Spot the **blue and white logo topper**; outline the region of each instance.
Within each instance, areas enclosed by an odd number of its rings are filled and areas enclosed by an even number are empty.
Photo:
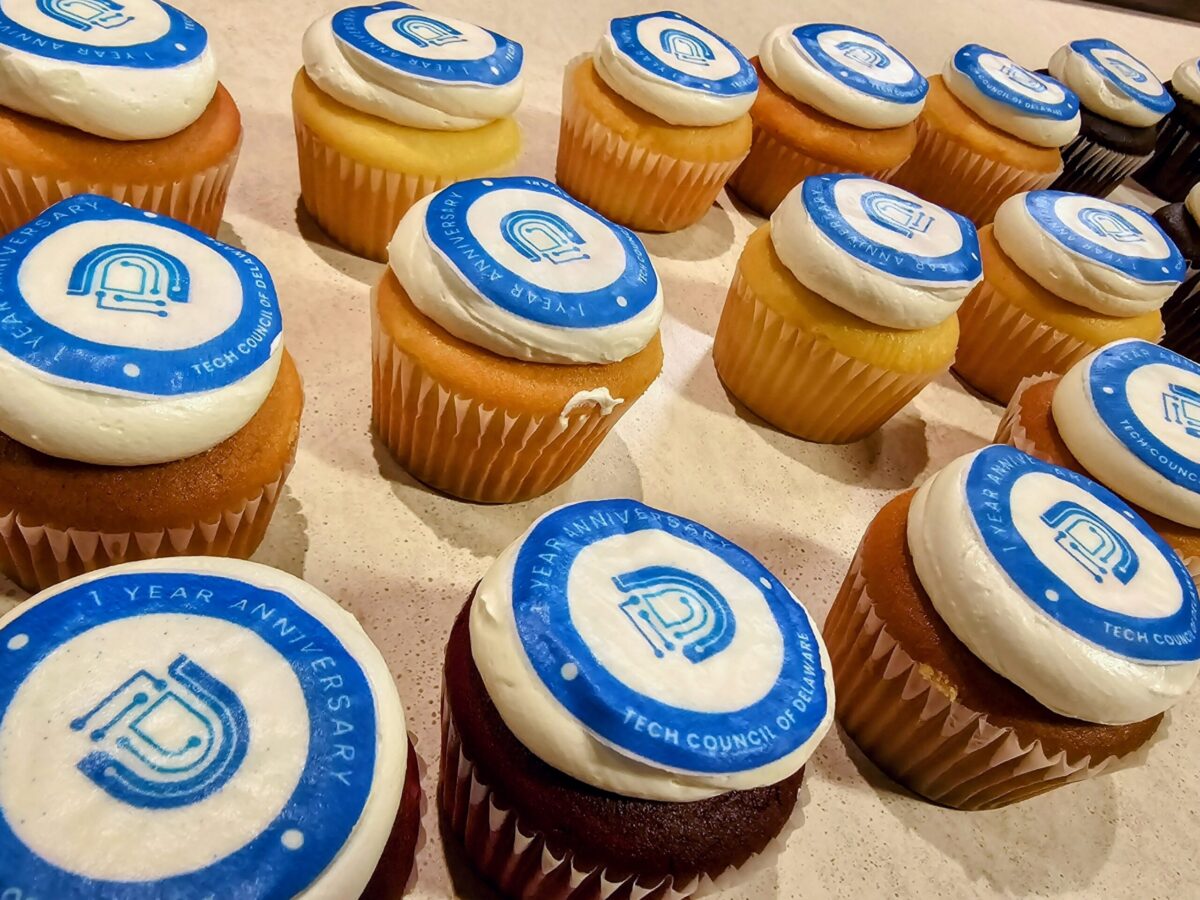
[[[758,89],[758,78],[754,67],[732,44],[693,20],[676,12],[665,11],[614,19],[609,23],[609,31],[618,51],[651,75],[689,89],[725,96],[734,96],[752,93]]]
[[[658,294],[658,278],[644,246],[633,232],[608,221],[546,180],[528,176],[465,181],[452,185],[434,196],[426,214],[425,231],[432,248],[481,296],[510,313],[541,324],[570,328],[607,327],[634,318],[649,306]]]
[[[982,274],[982,265],[976,229],[967,218],[924,200],[906,191],[861,175],[835,174],[810,177],[803,181],[801,196],[811,220],[829,240],[863,263],[899,278],[926,283],[974,283]]]
[[[508,84],[520,74],[524,57],[522,45],[501,35],[467,22],[424,11],[403,2],[384,2],[369,6],[357,6],[341,10],[333,16],[332,27],[335,37],[346,50],[353,51],[406,76],[435,82],[497,86]]]
[[[1200,492],[1200,366],[1190,360],[1162,347],[1142,341],[1128,341],[1110,346],[1096,355],[1089,365],[1086,382],[1091,403],[1108,431],[1148,467],[1173,483],[1194,492]]]
[[[1060,625],[1093,645],[1133,661],[1152,665],[1200,660],[1200,604],[1194,583],[1180,558],[1123,500],[1081,475],[1043,462],[1010,447],[993,446],[979,452],[966,476],[966,499],[984,543],[999,566],[1034,605]]]
[[[298,896],[310,887],[342,850],[365,810],[374,778],[377,732],[374,695],[362,668],[327,627],[284,593],[220,576],[158,571],[117,575],[86,583],[29,608],[0,628],[0,883],[6,896],[29,898],[102,897],[123,900],[219,896],[247,900]]]
[[[1174,108],[1175,102],[1159,79],[1145,64],[1111,41],[1104,39],[1076,40],[1069,45],[1071,49],[1085,58],[1106,80],[1128,96],[1152,111],[1165,115]]]
[[[1053,191],[1032,191],[1025,196],[1026,209],[1037,224],[1067,250],[1144,283],[1180,282],[1185,275],[1187,264],[1177,246],[1169,239],[1150,215],[1136,208],[1078,194]]]
[[[967,44],[956,53],[953,60],[954,67],[973,82],[979,91],[993,101],[1007,105],[1032,116],[1061,121],[1072,120],[1079,112],[1079,100],[1075,93],[1054,79],[1031,71],[1019,65],[1008,57],[977,44]]]
[[[197,59],[208,46],[207,32],[199,23],[179,10],[155,0],[0,0],[0,45],[44,58],[79,64],[141,69],[160,69],[177,67]]]
[[[531,530],[516,557],[513,578],[514,613],[520,639],[531,664],[551,694],[596,738],[624,754],[670,770],[714,774],[751,770],[779,759],[801,747],[821,725],[829,708],[819,641],[804,610],[783,585],[751,555],[700,524],[626,499],[571,504],[547,515]]]
[[[96,195],[79,195],[57,204],[30,223],[0,240],[0,351],[54,382],[97,392],[153,398],[213,391],[242,380],[268,362],[281,337],[281,313],[273,282],[263,263],[252,255],[219,242],[176,220],[137,210]]]
[[[792,35],[798,50],[815,65],[844,84],[864,94],[899,104],[909,104],[921,102],[928,92],[928,82],[906,57],[876,34],[845,25],[816,23],[801,26],[793,30]]]

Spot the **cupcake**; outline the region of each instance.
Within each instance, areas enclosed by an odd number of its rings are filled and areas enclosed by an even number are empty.
[[[454,624],[446,651],[442,716],[443,738],[439,802],[444,828],[464,847],[470,863],[507,898],[579,900],[600,896],[686,899],[716,884],[724,887],[771,863],[798,822],[797,805],[806,763],[831,725],[834,701],[828,656],[809,613],[781,582],[750,554],[699,523],[624,498],[561,506],[541,518],[490,567]]]
[[[984,280],[968,297],[959,314],[962,331],[955,371],[970,385],[999,403],[1007,404],[1022,379],[1047,372],[1061,374],[1095,349],[1122,338],[1139,338],[1157,343],[1163,331],[1160,307],[1181,283],[1186,267],[1180,252],[1149,215],[1138,209],[1087,196],[1053,191],[1036,191],[1011,197],[999,208],[994,225],[980,229]]]
[[[323,230],[349,251],[384,262],[388,244],[402,215],[419,199],[461,179],[510,172],[522,149],[520,130],[512,116],[523,97],[523,46],[503,36],[460,20],[423,11],[401,1],[346,8],[317,20],[303,36],[303,67],[295,79],[292,96],[303,204]]]
[[[606,434],[660,373],[663,359],[658,329],[663,307],[658,276],[643,245],[632,232],[611,223],[541,178],[512,177],[461,182],[417,203],[404,217],[389,248],[390,265],[373,294],[373,426],[383,442],[412,476],[445,493],[477,502],[514,502],[538,496],[565,482],[588,460]]]
[[[1050,188],[1105,197],[1151,156],[1155,146],[1157,124],[1175,107],[1175,101],[1149,67],[1112,42],[1104,39],[1077,40],[1061,47],[1049,61],[1049,74],[1076,93],[1080,100],[1080,134],[1062,149],[1064,170]]]
[[[1165,331],[1161,344],[1195,361],[1200,361],[1200,319],[1197,315],[1197,289],[1200,285],[1200,184],[1189,192],[1185,202],[1164,206],[1154,213],[1154,219],[1180,251],[1187,264],[1187,271],[1183,282],[1162,308]]]
[[[1154,154],[1146,164],[1134,173],[1134,178],[1144,186],[1165,200],[1173,202],[1183,201],[1188,193],[1200,180],[1200,57],[1180,64],[1166,87],[1175,104],[1174,111],[1159,123]]]
[[[249,556],[261,541],[295,454],[303,396],[296,368],[282,346],[280,308],[271,277],[259,259],[178,222],[88,193],[61,202],[0,241],[0,573],[32,591],[107,565],[147,558],[184,555]]]
[[[952,462],[920,488],[891,500],[869,525],[824,627],[837,685],[837,719],[866,756],[894,779],[933,802],[962,809],[995,809],[1141,760],[1167,709],[1184,697],[1200,670],[1197,622],[1200,610],[1195,586],[1179,558],[1121,499],[1077,473],[1042,462],[1011,447],[992,446]]]
[[[1017,193],[1048,187],[1063,170],[1060,149],[1076,138],[1080,127],[1079,101],[1073,91],[1053,79],[1031,72],[1006,56],[974,43],[962,47],[947,63],[941,76],[931,78],[928,100],[917,123],[919,137],[914,153],[892,181],[920,196],[970,217],[980,227],[991,222],[1000,204]]]
[[[808,24],[780,26],[764,38],[757,61],[761,80],[760,94],[750,112],[754,123],[752,150],[729,184],[734,193],[757,212],[769,217],[793,188],[808,176],[839,172],[863,173],[886,181],[911,155],[918,139],[915,121],[924,105],[929,83],[901,53],[876,34],[845,25]]]
[[[320,591],[283,572],[241,561],[184,558],[131,564],[83,576],[42,593],[0,621],[0,881],[11,898],[227,897],[232,898],[357,897],[368,887],[398,898],[411,870],[419,828],[420,784],[401,703],[386,662],[353,617]]]
[[[1200,433],[1200,365],[1162,347],[1138,339],[1112,343],[1073,366],[1063,377],[1048,375],[1023,381],[1000,424],[996,440],[1096,480],[1130,503],[1183,559],[1193,577],[1200,578],[1200,453],[1194,445]]]
[[[857,440],[877,430],[953,362],[960,333],[955,311],[981,276],[980,250],[974,226],[965,218],[894,187],[858,174],[810,176],[788,195],[769,221],[751,236],[739,260],[716,333],[713,354],[717,372],[728,390],[751,410],[777,428],[810,441],[839,443]]]
[[[643,231],[671,232],[700,221],[750,148],[751,125],[748,113],[759,84],[754,68],[732,44],[684,15],[666,11],[612,19],[595,52],[575,59],[565,71],[556,179],[563,189],[616,223]]]
[[[7,233],[35,218],[58,201],[87,191],[181,220],[212,235],[218,232],[241,141],[242,129],[238,107],[217,79],[216,64],[205,28],[179,10],[155,0],[76,0],[17,0],[0,8],[0,179],[0,232]]]

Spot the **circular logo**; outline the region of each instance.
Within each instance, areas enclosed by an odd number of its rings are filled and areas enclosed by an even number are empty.
[[[1041,228],[1068,250],[1144,283],[1180,282],[1186,272],[1186,263],[1177,247],[1163,232],[1151,216],[1136,208],[1078,194],[1055,191],[1032,191],[1025,196],[1026,211]]]
[[[831,24],[808,24],[795,29],[792,34],[800,52],[826,73],[859,92],[895,103],[910,104],[922,101],[928,92],[928,82],[902,54],[876,34],[848,26]]]
[[[603,327],[632,319],[648,307],[658,295],[658,278],[642,243],[631,231],[610,222],[570,197],[555,185],[540,178],[514,177],[459,182],[435,194],[426,214],[425,229],[432,248],[480,295],[511,314],[542,324],[575,328]]]
[[[202,574],[164,571],[110,576],[69,589],[11,618],[0,633],[0,882],[22,897],[102,896],[124,900],[237,893],[246,898],[296,896],[309,887],[341,851],[363,813],[374,777],[377,732],[373,694],[364,673],[332,632],[288,596],[237,580]]]
[[[991,100],[1016,108],[1029,115],[1063,121],[1072,120],[1079,112],[1079,99],[1074,93],[1054,79],[1028,70],[1006,56],[976,44],[967,44],[956,53],[952,65],[970,80],[978,90]]]
[[[1059,624],[1094,645],[1135,662],[1161,664],[1200,660],[1200,604],[1194,583],[1179,557],[1129,506],[1106,489],[1079,474],[1044,463],[1010,447],[993,446],[980,451],[966,475],[966,499],[983,542],[1001,568],[1030,601]]]
[[[555,698],[591,733],[620,752],[673,770],[700,773],[729,773],[762,767],[798,749],[819,729],[830,710],[820,643],[809,617],[793,596],[750,554],[699,524],[626,499],[576,503],[548,514],[535,525],[519,551],[514,568],[514,612],[520,639],[532,667]]]
[[[1165,87],[1145,64],[1112,42],[1104,39],[1077,40],[1070,44],[1070,49],[1081,55],[1111,84],[1147,108],[1164,115],[1172,110],[1175,104]]]
[[[0,350],[56,381],[98,392],[150,397],[181,395],[219,389],[250,375],[269,360],[281,334],[281,315],[272,279],[257,257],[220,243],[178,221],[134,209],[96,195],[81,195],[57,203],[35,221],[0,240],[0,307],[5,313],[0,330]]]
[[[930,203],[906,191],[860,175],[836,174],[810,177],[802,183],[802,198],[811,219],[830,240],[863,263],[896,276],[924,282],[951,283],[956,282],[973,283],[983,274],[976,230],[971,222],[963,216]]]
[[[155,0],[0,0],[0,45],[50,59],[82,64],[144,69],[177,67],[198,58],[207,46],[207,33],[199,23],[177,9]]]
[[[726,96],[741,95],[754,92],[758,86],[757,73],[748,61],[733,45],[686,16],[672,11],[612,19],[608,30],[619,52],[651,74],[686,88]]]
[[[343,49],[409,77],[436,82],[498,86],[510,83],[520,74],[524,53],[521,45],[503,36],[464,21],[426,12],[404,2],[384,2],[375,5],[353,7],[339,11],[333,16],[332,29]]]

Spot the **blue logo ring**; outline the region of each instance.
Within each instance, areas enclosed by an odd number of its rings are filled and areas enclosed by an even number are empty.
[[[1096,51],[1113,51],[1129,57],[1140,63],[1126,51],[1111,41],[1104,39],[1088,39],[1071,42],[1070,48],[1081,55],[1108,81],[1150,110],[1166,115],[1174,108],[1175,102],[1168,91],[1155,79],[1159,87],[1158,93],[1151,93],[1141,90],[1126,80],[1115,76],[1111,62],[1097,58]],[[1130,74],[1146,80],[1144,74],[1126,65]]]
[[[984,69],[979,60],[984,54],[1008,58],[979,44],[967,44],[954,55],[953,64],[956,69],[968,78],[986,96],[995,101],[1024,111],[1028,114],[1059,121],[1071,121],[1079,112],[1079,99],[1069,88],[1052,78],[1032,73],[1010,60],[1012,71],[1009,77],[1015,79],[1030,79],[1030,87],[1035,83],[1042,86],[1053,85],[1062,91],[1063,99],[1053,102],[1036,100],[1005,85]]]
[[[737,96],[754,92],[758,87],[758,73],[745,57],[733,44],[691,19],[676,12],[661,12],[612,19],[609,26],[610,33],[618,48],[643,69],[663,79],[687,88],[725,96]],[[648,50],[639,39],[637,32],[639,24],[645,20],[659,18],[671,19],[691,25],[725,48],[739,63],[738,72],[718,80],[703,78],[670,66]],[[680,59],[703,65],[714,58],[713,50],[688,32],[676,29],[667,29],[660,36],[661,46]]]
[[[826,23],[813,23],[796,28],[791,33],[808,55],[827,73],[848,86],[862,93],[900,104],[914,104],[924,99],[928,91],[928,82],[907,58],[877,34],[849,26]],[[896,59],[908,65],[913,75],[905,82],[897,83],[871,78],[846,66],[844,62],[828,54],[820,43],[820,36],[831,31],[848,31],[876,41],[889,49]],[[861,45],[864,52],[870,52],[873,59],[878,52],[868,45]]]

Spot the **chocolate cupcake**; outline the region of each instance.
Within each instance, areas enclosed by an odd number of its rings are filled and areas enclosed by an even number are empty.
[[[1050,188],[1104,197],[1150,157],[1155,147],[1156,126],[1175,106],[1174,100],[1149,67],[1112,42],[1104,39],[1077,40],[1060,48],[1050,60],[1048,72],[1071,89],[1080,97],[1080,134],[1062,149],[1064,170]]]
[[[1154,215],[1155,220],[1180,251],[1188,266],[1183,282],[1162,308],[1165,330],[1162,345],[1195,361],[1200,361],[1200,317],[1197,313],[1197,291],[1200,286],[1200,186],[1196,186],[1189,192],[1186,200],[1181,203],[1170,204],[1159,209]]]
[[[1156,148],[1150,160],[1133,174],[1134,179],[1166,201],[1182,202],[1193,186],[1200,182],[1200,57],[1181,63],[1166,86],[1175,104],[1174,111],[1161,121],[1157,130]]]
[[[627,500],[607,500],[566,505],[543,516],[489,569],[453,627],[446,655],[440,804],[444,825],[463,845],[472,864],[507,897],[579,900],[601,896],[685,899],[718,879],[722,884],[772,860],[793,817],[805,763],[831,725],[834,698],[827,654],[809,614],[784,585],[748,553],[700,524]]]

